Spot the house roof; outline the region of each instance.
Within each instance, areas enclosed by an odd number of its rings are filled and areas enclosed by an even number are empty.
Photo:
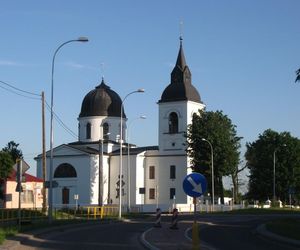
[[[29,174],[25,173],[23,176],[25,176],[26,182],[43,182],[43,179],[39,178]],[[16,172],[14,169],[11,174],[7,179],[7,181],[16,181]]]
[[[130,148],[130,152],[129,150],[130,155],[135,155],[141,153],[145,151],[154,150],[159,150],[159,147],[157,146],[144,146],[146,147],[142,147]],[[110,155],[118,155],[120,154],[120,150],[118,150],[120,149],[116,150],[110,153]],[[122,153],[123,154],[125,155],[128,154],[127,148],[123,148]]]

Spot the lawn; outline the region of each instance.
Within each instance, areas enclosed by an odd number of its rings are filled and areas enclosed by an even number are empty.
[[[292,209],[292,210],[288,208],[267,208],[269,209],[261,208],[250,208],[246,209],[241,209],[229,211],[223,212],[215,212],[215,214],[229,214],[227,215],[234,214],[246,214],[244,215],[251,214],[258,214],[256,215],[265,214],[299,214],[300,216],[300,209]]]
[[[275,220],[267,223],[266,226],[267,230],[268,230],[276,234],[286,237],[297,240],[300,240],[300,218],[280,218],[282,219]]]
[[[2,244],[7,237],[12,236],[18,233],[18,231],[16,227],[9,227],[7,228],[0,228],[0,245]]]

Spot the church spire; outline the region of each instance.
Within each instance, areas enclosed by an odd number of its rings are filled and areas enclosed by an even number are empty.
[[[178,67],[183,71],[186,66],[187,66],[186,63],[185,57],[184,55],[182,43],[183,39],[181,35],[180,37],[180,47],[179,52],[177,58],[176,64],[175,67]]]
[[[196,89],[191,82],[191,73],[185,59],[184,53],[183,51],[182,36],[180,36],[180,46],[176,62],[176,64],[171,73],[171,82],[166,88],[163,93],[159,102],[166,102],[177,101],[188,100],[196,102],[201,103],[200,95]]]
[[[171,74],[171,84],[173,83],[177,83],[185,85],[186,84],[191,84],[191,74],[188,66],[187,66],[184,54],[182,42],[182,36],[180,36],[180,46],[176,62],[176,64]]]

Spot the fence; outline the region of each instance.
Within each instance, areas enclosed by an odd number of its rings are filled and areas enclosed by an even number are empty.
[[[19,214],[19,210],[17,209],[0,209],[0,226],[14,225],[18,223],[19,217],[21,222],[25,222],[37,220],[43,220],[47,218],[45,214],[44,213],[43,214],[41,209],[21,209],[20,212],[20,216]]]
[[[86,210],[86,218],[89,219],[103,219],[103,217],[116,217],[118,214],[119,208],[116,206],[89,206],[85,207],[81,207],[85,210]]]
[[[85,206],[77,208],[73,207],[65,207],[59,206],[61,207],[54,207],[53,214],[53,219],[59,220],[64,219],[85,219],[89,220],[96,219],[102,219],[106,217],[116,217],[119,211],[117,206]],[[44,220],[48,218],[46,213],[43,213],[41,209],[20,209],[20,217],[18,209],[0,209],[0,226],[6,226],[15,225],[19,222],[19,218],[21,223],[27,222],[31,222]]]

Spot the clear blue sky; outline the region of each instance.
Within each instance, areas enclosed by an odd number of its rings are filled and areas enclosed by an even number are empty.
[[[51,64],[54,51],[62,42],[82,36],[87,36],[91,41],[83,44],[77,43],[69,44],[61,49],[56,60],[54,103],[56,112],[70,129],[77,133],[77,118],[79,114],[83,97],[99,83],[103,74],[108,85],[123,98],[128,93],[138,88],[145,88],[146,92],[140,95],[133,95],[125,101],[125,111],[130,122],[140,115],[146,115],[148,120],[136,121],[130,127],[131,141],[141,146],[150,145],[157,145],[158,115],[158,107],[156,103],[160,98],[162,92],[170,81],[170,73],[175,62],[179,47],[180,21],[183,21],[183,42],[186,59],[192,73],[192,80],[208,110],[223,110],[237,127],[238,135],[244,137],[243,144],[256,140],[259,134],[269,128],[279,131],[290,131],[293,136],[300,137],[300,83],[294,83],[296,69],[300,67],[300,0],[240,0],[180,1],[176,0],[152,1],[135,0],[83,1],[42,1],[38,0],[16,1],[1,1],[0,16],[1,39],[0,44],[0,79],[24,90],[37,93],[45,92],[47,100],[50,104]],[[26,161],[32,165],[31,174],[35,171],[33,157],[41,152],[41,102],[21,97],[0,88],[0,148],[4,147],[10,139],[20,144]],[[55,146],[76,140],[55,122],[54,135]],[[49,112],[47,112],[47,149],[49,149]]]

